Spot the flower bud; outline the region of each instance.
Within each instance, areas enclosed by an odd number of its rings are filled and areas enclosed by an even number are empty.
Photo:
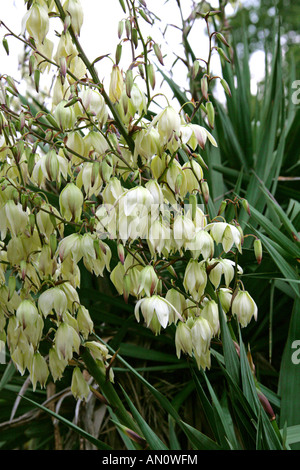
[[[201,80],[201,91],[203,96],[206,100],[210,99],[208,97],[208,81],[206,76],[203,76]]]
[[[83,201],[84,201],[83,195],[80,189],[73,183],[68,183],[62,191],[59,197],[60,211],[63,217],[68,221],[73,221],[78,222],[81,217]]]
[[[206,204],[208,204],[209,198],[209,189],[208,185],[206,181],[202,181],[201,184],[201,189],[204,200]]]
[[[154,67],[152,63],[148,64],[147,65],[147,69],[149,80],[152,90],[154,90],[156,83],[156,79]]]
[[[221,84],[226,94],[231,97],[232,96],[230,88],[226,80],[222,78],[220,81]]]
[[[261,263],[262,257],[262,247],[261,240],[259,239],[255,239],[254,244],[254,251],[256,259],[259,265]]]
[[[223,200],[220,205],[218,213],[218,216],[222,214],[226,208],[227,206],[227,201],[225,200]]]

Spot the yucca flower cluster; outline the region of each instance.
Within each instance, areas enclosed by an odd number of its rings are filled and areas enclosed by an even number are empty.
[[[72,390],[75,397],[85,398],[89,392],[80,370],[80,350],[87,347],[104,374],[110,358],[107,348],[93,337],[94,324],[88,310],[81,303],[77,290],[81,284],[80,261],[94,276],[103,276],[107,271],[117,292],[128,302],[131,296],[136,302],[134,315],[157,335],[171,324],[176,328],[174,349],[179,357],[183,354],[194,356],[199,368],[210,368],[210,342],[220,334],[219,315],[234,316],[243,328],[257,315],[257,306],[238,278],[243,272],[234,255],[242,252],[243,232],[237,221],[227,221],[220,216],[210,221],[207,209],[209,190],[203,174],[206,166],[200,152],[208,145],[218,145],[208,128],[193,123],[182,111],[168,104],[152,120],[147,117],[151,101],[150,93],[155,87],[154,67],[147,56],[148,63],[132,63],[126,72],[121,69],[118,60],[112,65],[108,94],[98,79],[94,68],[81,52],[78,39],[83,20],[83,11],[79,0],[58,1],[32,0],[23,21],[24,35],[32,51],[29,57],[29,72],[37,88],[42,75],[54,66],[56,75],[51,97],[51,112],[32,115],[30,109],[17,101],[13,83],[9,77],[6,82],[7,95],[2,105],[0,162],[1,189],[0,198],[0,324],[1,340],[6,341],[12,360],[22,375],[28,370],[34,389],[37,383],[44,387],[50,374],[55,382],[62,377],[67,366],[75,362]],[[47,38],[52,16],[61,16],[63,27],[57,46]],[[126,19],[126,40],[132,40],[133,23]],[[111,242],[117,246],[118,261],[112,265]],[[183,263],[184,271],[182,278],[176,273],[176,263]],[[56,204],[47,199],[48,192],[56,195]],[[218,297],[222,306],[221,313],[218,307]],[[148,43],[149,55],[153,43]],[[155,54],[160,57],[157,44]]]

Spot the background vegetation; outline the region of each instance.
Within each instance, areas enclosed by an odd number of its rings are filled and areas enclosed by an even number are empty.
[[[0,448],[5,449],[91,449],[100,448],[124,449],[146,448],[155,449],[257,449],[300,449],[300,365],[292,362],[293,342],[300,339],[299,242],[298,236],[300,224],[299,157],[300,106],[292,101],[293,83],[300,75],[297,42],[297,21],[299,6],[290,2],[263,2],[239,8],[233,17],[225,18],[221,2],[221,12],[216,19],[223,27],[222,31],[230,44],[230,62],[223,61],[223,76],[231,89],[231,96],[227,95],[225,105],[214,98],[216,113],[213,134],[218,142],[218,148],[211,146],[201,154],[209,169],[204,172],[210,187],[209,213],[216,216],[222,201],[227,200],[225,217],[232,218],[234,207],[231,201],[239,196],[248,200],[251,212],[240,210],[239,219],[246,234],[240,262],[244,269],[243,277],[258,306],[258,320],[242,330],[233,322],[231,331],[224,323],[221,340],[212,347],[213,359],[211,370],[204,373],[195,369],[193,363],[185,358],[177,359],[174,350],[174,331],[170,326],[164,335],[155,336],[135,320],[132,300],[126,303],[117,294],[108,277],[96,279],[81,266],[82,283],[79,294],[82,302],[90,310],[98,337],[107,341],[112,354],[117,353],[114,363],[116,402],[111,404],[111,384],[105,383],[85,402],[76,402],[70,392],[68,375],[60,382],[33,393],[28,378],[19,376],[11,362],[0,365]],[[162,72],[180,106],[192,98],[200,100],[201,86],[192,75],[192,67],[196,57],[187,35],[183,39],[187,76],[190,80],[190,93],[185,91],[168,75]],[[261,48],[266,51],[265,79],[259,85],[257,95],[251,93],[250,54]],[[136,424],[135,434],[127,431],[116,412],[119,399],[130,412]],[[258,265],[253,255],[253,238],[251,234],[257,235],[263,243],[263,261]],[[186,33],[188,26],[194,27],[193,18],[184,19],[182,27]],[[182,276],[185,267],[179,263],[175,268],[178,276]],[[193,122],[203,125],[202,114],[197,113]],[[232,334],[239,346],[239,356],[231,340]],[[112,245],[114,263],[118,262],[116,250]],[[186,106],[186,113],[193,114],[192,104]]]

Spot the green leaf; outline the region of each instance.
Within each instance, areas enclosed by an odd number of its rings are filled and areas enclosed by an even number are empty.
[[[168,448],[154,432],[147,423],[141,415],[136,408],[123,388],[121,387],[122,391],[129,406],[132,414],[142,432],[145,439],[149,445],[150,449],[155,450],[168,450]]]
[[[225,450],[217,444],[207,436],[183,421],[181,421],[181,426],[183,430],[184,430],[190,441],[194,450],[211,450],[215,451],[220,450]]]
[[[253,230],[256,235],[260,238],[263,245],[269,253],[274,262],[283,275],[287,279],[291,279],[297,281],[300,279],[296,272],[277,250],[274,247],[271,242],[267,237],[250,226],[251,230]],[[298,298],[300,298],[300,294],[299,287],[293,282],[288,281],[291,287],[295,293]]]
[[[11,379],[16,371],[16,369],[12,361],[8,363],[2,376],[0,382],[0,390],[2,390]]]
[[[239,359],[231,336],[229,330],[228,325],[224,316],[224,315],[219,297],[218,298],[218,302],[219,316],[221,335],[224,354],[225,365],[232,377],[236,382],[238,384],[240,380],[240,374],[239,370],[240,368],[239,363]]]

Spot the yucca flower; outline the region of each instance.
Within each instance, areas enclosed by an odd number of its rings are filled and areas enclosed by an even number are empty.
[[[257,321],[258,308],[255,302],[248,292],[243,290],[239,290],[239,291],[232,301],[232,314],[235,315],[242,328],[243,327],[246,327],[250,322],[253,317]]]
[[[146,297],[139,300],[136,304],[134,312],[136,317],[137,321],[140,321],[140,310],[147,326],[157,335],[160,331],[161,327],[165,328],[171,323],[176,323],[178,319],[182,319],[180,314],[170,302],[158,295],[154,295],[151,297]]]
[[[197,260],[191,259],[188,264],[186,268],[184,276],[183,283],[185,290],[191,294],[195,300],[199,300],[203,294],[207,283],[207,276],[205,266],[202,262],[198,262]]]
[[[68,221],[73,221],[78,222],[80,219],[82,211],[82,207],[84,199],[83,195],[80,189],[73,183],[68,183],[61,192],[59,198],[60,211],[63,217]]]
[[[205,230],[208,230],[213,238],[217,244],[221,243],[225,252],[229,252],[234,244],[238,249],[241,254],[242,250],[242,235],[238,228],[234,225],[223,222],[212,222],[205,227]]]
[[[75,367],[72,374],[71,387],[71,391],[73,395],[76,399],[85,400],[87,399],[90,393],[90,389],[88,384],[85,379],[79,367]]]
[[[35,392],[37,382],[39,382],[42,388],[44,388],[49,375],[49,371],[45,358],[38,352],[36,352],[33,357],[32,362],[30,368],[30,379],[32,383],[33,389]]]
[[[43,43],[46,37],[49,30],[49,21],[48,12],[46,8],[37,2],[35,2],[25,15],[22,20],[23,28],[22,28],[24,33],[25,27],[32,38],[38,43]]]

